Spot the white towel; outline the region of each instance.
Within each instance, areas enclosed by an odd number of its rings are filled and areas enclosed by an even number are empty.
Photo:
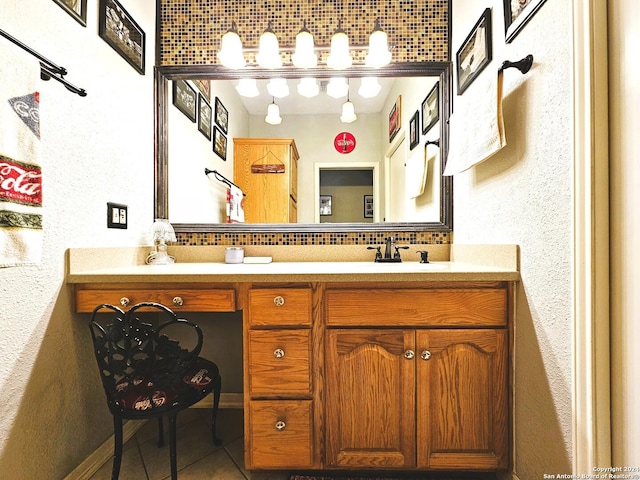
[[[428,147],[426,147],[423,155],[416,154],[408,158],[406,162],[405,175],[405,189],[409,199],[419,197],[424,193],[427,177],[428,167],[430,159],[434,157],[438,149],[436,146],[430,156],[427,155]]]
[[[502,106],[502,96],[503,74],[500,70],[496,77],[488,72],[483,75],[479,75],[464,93],[455,99],[454,112],[450,120],[450,149],[445,170],[443,175],[448,176],[462,172],[484,161],[496,153],[506,145],[506,139],[504,128]]]
[[[39,161],[40,133],[39,95],[37,91],[40,69],[38,60],[22,49],[7,41],[0,39],[0,56],[2,63],[0,70],[0,267],[5,267],[29,264],[39,264],[42,256],[42,176]]]
[[[230,186],[227,190],[227,211],[228,223],[244,223],[245,219],[244,217],[243,200],[243,193],[241,189],[235,186]]]

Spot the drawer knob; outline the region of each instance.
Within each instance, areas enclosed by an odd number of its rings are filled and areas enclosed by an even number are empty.
[[[404,356],[407,359],[413,359],[415,355],[414,351],[409,349],[405,351]]]
[[[182,298],[179,296],[177,296],[173,298],[173,305],[176,306],[183,306],[184,302]]]
[[[424,360],[429,360],[431,356],[431,352],[427,350],[424,350],[421,354],[421,359]]]
[[[285,300],[282,296],[278,295],[279,296],[274,297],[274,304],[279,307],[284,305],[285,304]]]
[[[277,358],[283,358],[285,355],[285,353],[283,349],[282,349],[279,348],[274,351],[274,357]]]
[[[286,427],[286,423],[283,421],[279,421],[275,424],[275,428],[279,431],[283,431]]]
[[[126,307],[129,305],[130,301],[130,299],[126,297],[122,297],[120,300],[120,304],[122,307]]]

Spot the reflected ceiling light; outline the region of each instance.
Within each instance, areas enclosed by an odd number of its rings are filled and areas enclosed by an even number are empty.
[[[342,113],[339,120],[343,123],[351,123],[358,119],[356,114],[354,106],[352,102],[351,103],[348,96],[347,102],[342,105]]]
[[[253,98],[259,95],[259,91],[257,85],[256,79],[242,78],[236,87],[236,89],[241,96],[249,98]]]
[[[242,68],[245,66],[246,62],[242,52],[242,43],[239,36],[235,22],[232,22],[231,28],[223,36],[221,42],[221,48],[218,54],[218,58],[221,64],[226,67],[236,69]]]
[[[297,90],[299,94],[307,98],[313,97],[319,94],[319,86],[316,79],[311,77],[303,77],[300,81],[297,87]]]
[[[329,81],[327,85],[327,94],[334,98],[340,98],[347,95],[349,90],[349,86],[345,77],[332,77]]]
[[[342,28],[341,24],[341,20],[339,20],[337,28],[331,39],[330,53],[327,59],[327,64],[330,68],[343,69],[351,67],[352,63],[352,58],[350,54],[349,39],[346,33]]]
[[[318,58],[314,50],[315,46],[313,37],[306,25],[306,21],[304,21],[303,26],[296,36],[296,40],[295,51],[292,55],[292,62],[294,66],[301,68],[312,68],[317,66]]]
[[[358,91],[359,95],[364,98],[372,98],[378,95],[382,87],[378,82],[377,77],[362,77],[361,81],[361,85]]]
[[[273,69],[274,68],[280,68],[282,65],[282,60],[279,53],[279,45],[277,37],[274,32],[271,25],[271,21],[269,21],[267,28],[260,37],[259,44],[259,50],[256,59],[259,65],[263,68]]]
[[[272,125],[279,125],[282,121],[280,114],[279,108],[274,99],[272,99],[272,103],[268,105],[267,114],[265,118],[265,122]]]
[[[374,28],[369,38],[369,51],[365,58],[365,66],[378,68],[389,64],[391,60],[391,52],[389,51],[388,44],[387,35],[381,28],[378,17],[374,23]]]
[[[285,78],[272,78],[267,85],[267,90],[270,95],[277,98],[281,98],[285,97],[289,95],[289,87]]]

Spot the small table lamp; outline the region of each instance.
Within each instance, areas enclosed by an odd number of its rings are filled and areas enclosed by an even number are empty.
[[[175,242],[177,241],[174,229],[167,219],[156,219],[151,227],[151,233],[154,244],[154,250],[147,256],[146,263],[148,264],[163,265],[175,263],[175,258],[167,253],[167,242]]]

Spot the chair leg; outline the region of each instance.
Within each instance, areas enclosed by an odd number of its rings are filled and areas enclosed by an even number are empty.
[[[216,433],[217,415],[218,411],[221,392],[221,377],[219,374],[215,380],[213,395],[214,395],[213,400],[212,426],[212,437],[214,445],[218,446],[222,444],[222,441],[217,437]]]
[[[123,432],[122,419],[115,415],[113,416],[114,422],[114,453],[112,471],[112,480],[118,480],[121,465],[123,446]]]
[[[159,448],[164,446],[164,436],[163,421],[163,417],[159,415],[158,420],[158,426],[159,430],[158,441],[158,446]]]
[[[177,480],[177,450],[176,446],[177,442],[176,428],[177,418],[177,413],[175,414],[169,415],[169,432],[170,452],[171,474],[171,480]]]

